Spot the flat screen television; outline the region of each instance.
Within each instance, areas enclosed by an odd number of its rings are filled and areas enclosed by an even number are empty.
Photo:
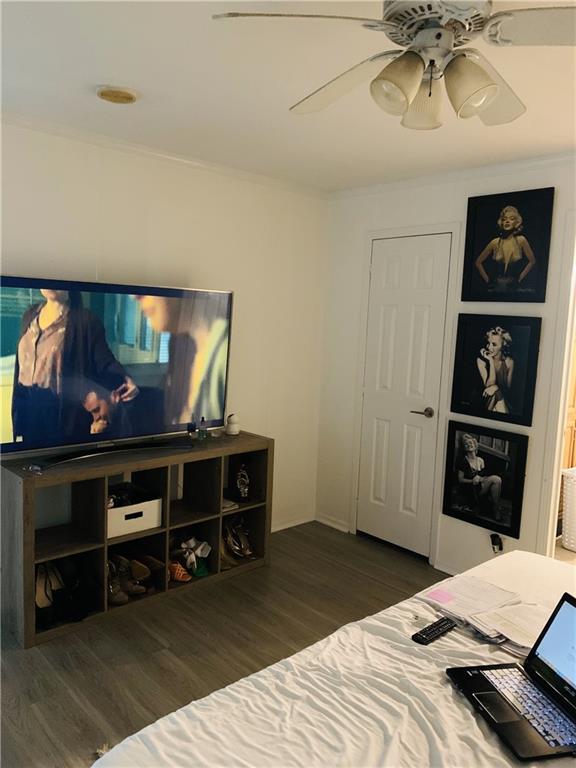
[[[2,452],[35,451],[148,438],[185,432],[191,422],[200,423],[203,417],[207,429],[224,425],[232,306],[232,292],[183,289],[11,277],[0,278],[1,444]]]

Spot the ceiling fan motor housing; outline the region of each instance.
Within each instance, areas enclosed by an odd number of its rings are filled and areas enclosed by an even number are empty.
[[[451,30],[454,35],[454,45],[458,46],[466,44],[479,35],[491,13],[492,0],[431,0],[418,2],[418,0],[383,0],[383,20],[396,25],[396,29],[386,29],[385,33],[389,39],[401,46],[410,46],[419,32],[428,27],[439,26]]]

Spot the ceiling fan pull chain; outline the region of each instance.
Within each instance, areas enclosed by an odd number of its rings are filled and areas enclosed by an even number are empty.
[[[430,63],[430,71],[429,88],[428,97],[430,98],[432,95],[432,87],[433,73],[435,64],[435,60],[431,60]]]

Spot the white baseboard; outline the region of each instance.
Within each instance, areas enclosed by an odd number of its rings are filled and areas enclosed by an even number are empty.
[[[431,563],[432,567],[451,576],[459,575],[451,567],[443,566],[441,563],[437,562],[435,563]]]
[[[350,533],[350,529],[348,524],[338,519],[325,515],[319,515],[316,517],[316,521],[346,533]]]
[[[304,518],[295,520],[291,520],[286,522],[282,522],[277,524],[272,523],[271,530],[272,533],[314,521],[314,517],[309,516]]]

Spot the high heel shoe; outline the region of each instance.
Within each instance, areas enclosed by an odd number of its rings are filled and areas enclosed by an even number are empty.
[[[228,525],[224,527],[223,535],[224,541],[229,554],[235,557],[240,558],[244,557],[241,546],[237,538],[234,536],[233,531]]]
[[[55,622],[52,591],[50,585],[46,564],[39,564],[36,571],[35,590],[36,620],[36,628],[40,630],[50,627]]]
[[[244,557],[252,557],[254,553],[248,537],[248,531],[243,526],[242,521],[232,529],[241,551]]]

